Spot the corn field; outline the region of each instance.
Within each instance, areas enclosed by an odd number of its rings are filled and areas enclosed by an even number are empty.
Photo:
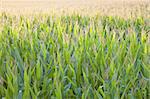
[[[98,15],[94,16],[83,16],[78,14],[57,16],[53,15],[42,15],[30,17],[1,14],[0,17],[0,98],[7,99],[146,99],[150,98],[150,19],[141,17],[124,19],[116,16],[102,16]]]

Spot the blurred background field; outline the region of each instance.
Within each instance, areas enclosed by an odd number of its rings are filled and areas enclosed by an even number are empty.
[[[109,15],[125,17],[129,17],[130,15],[139,16],[149,17],[150,15],[150,0],[1,0],[1,12],[7,12],[11,14],[18,14],[16,15],[23,14],[28,14],[43,13],[47,13],[51,14],[53,10],[53,12],[60,15],[60,14],[69,13],[75,12],[80,14],[91,15],[99,13],[99,14],[104,15]]]

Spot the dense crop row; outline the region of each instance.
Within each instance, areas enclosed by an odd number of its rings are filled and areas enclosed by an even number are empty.
[[[28,99],[32,97],[34,99],[43,97],[43,99],[52,98],[60,99],[63,98],[77,98],[90,99],[103,98],[107,99],[130,98],[148,99],[150,96],[150,57],[150,20],[141,18],[125,20],[117,17],[106,17],[98,16],[92,17],[75,15],[69,16],[60,16],[62,17],[48,16],[33,17],[27,18],[22,16],[20,17],[1,15],[0,18],[1,23],[0,32],[0,97],[5,97],[9,99],[22,99],[20,98]]]

